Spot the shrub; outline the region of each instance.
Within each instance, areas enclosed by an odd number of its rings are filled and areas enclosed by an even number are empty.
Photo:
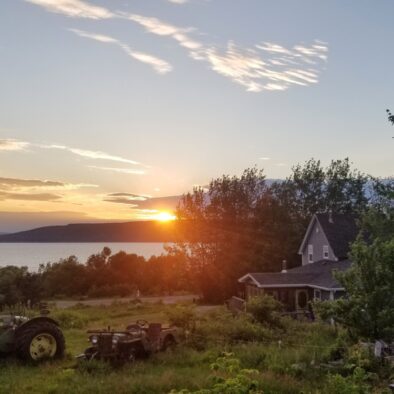
[[[81,329],[85,327],[87,323],[87,319],[81,314],[75,311],[69,310],[67,311],[61,311],[55,312],[53,317],[57,320],[61,328],[65,329],[69,329],[74,328]]]
[[[166,312],[170,324],[177,326],[186,330],[190,330],[194,328],[196,320],[196,314],[195,316],[194,306],[182,305],[178,305],[174,308],[168,309]]]
[[[333,393],[350,394],[367,394],[371,392],[370,387],[366,382],[368,377],[365,371],[361,368],[357,367],[354,371],[352,375],[345,377],[338,374],[330,375],[328,377],[327,383],[327,388],[326,392],[329,394]]]
[[[256,321],[262,324],[267,324],[271,326],[280,326],[280,315],[279,313],[283,308],[282,304],[271,296],[267,295],[263,295],[261,296],[253,297],[247,302],[246,307],[247,312],[251,314]]]
[[[259,374],[257,370],[242,369],[240,362],[237,358],[234,358],[232,353],[225,353],[220,357],[218,357],[214,363],[212,363],[210,367],[213,372],[211,376],[212,385],[210,388],[199,390],[192,392],[188,390],[182,390],[180,391],[172,390],[170,394],[189,394],[193,393],[198,394],[220,394],[224,393],[231,394],[258,394],[263,392],[259,388],[259,382],[254,377]]]
[[[207,314],[202,318],[198,320],[190,338],[191,345],[199,349],[203,349],[212,344],[221,344],[254,341],[260,341],[273,339],[279,332],[277,329],[275,333],[271,330],[264,326],[255,324],[250,316],[246,314],[240,314],[234,317],[228,310],[218,310]]]

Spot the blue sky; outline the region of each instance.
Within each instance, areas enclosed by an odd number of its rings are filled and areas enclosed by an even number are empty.
[[[60,221],[130,219],[156,216],[155,198],[180,194],[223,174],[240,174],[244,168],[255,165],[265,169],[269,178],[282,178],[289,174],[291,165],[315,157],[327,163],[332,159],[349,157],[359,169],[377,176],[392,176],[394,167],[392,128],[385,118],[385,108],[394,108],[393,77],[394,3],[390,0],[373,1],[263,0],[91,0],[2,0],[0,7],[0,210],[10,218],[28,212],[38,218],[50,215]],[[152,199],[152,207],[145,202]],[[138,206],[144,200],[144,209]]]

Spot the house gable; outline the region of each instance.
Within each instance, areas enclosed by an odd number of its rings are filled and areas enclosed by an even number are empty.
[[[302,265],[304,265],[318,261],[323,260],[329,260],[334,261],[338,260],[338,259],[333,250],[325,233],[323,228],[316,215],[314,215],[309,225],[298,253],[302,256]]]

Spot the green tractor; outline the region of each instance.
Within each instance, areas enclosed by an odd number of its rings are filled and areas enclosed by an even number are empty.
[[[30,319],[26,317],[13,315],[0,315],[0,355],[9,355],[14,354],[19,358],[25,361],[38,362],[47,359],[61,358],[64,354],[65,346],[65,342],[63,334],[59,327],[59,324],[54,320],[46,316],[35,317]]]

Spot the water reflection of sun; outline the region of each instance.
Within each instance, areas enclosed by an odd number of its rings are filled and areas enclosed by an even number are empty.
[[[161,222],[165,222],[172,221],[176,219],[176,216],[168,212],[163,212],[159,212],[156,216],[155,214],[155,219]]]

